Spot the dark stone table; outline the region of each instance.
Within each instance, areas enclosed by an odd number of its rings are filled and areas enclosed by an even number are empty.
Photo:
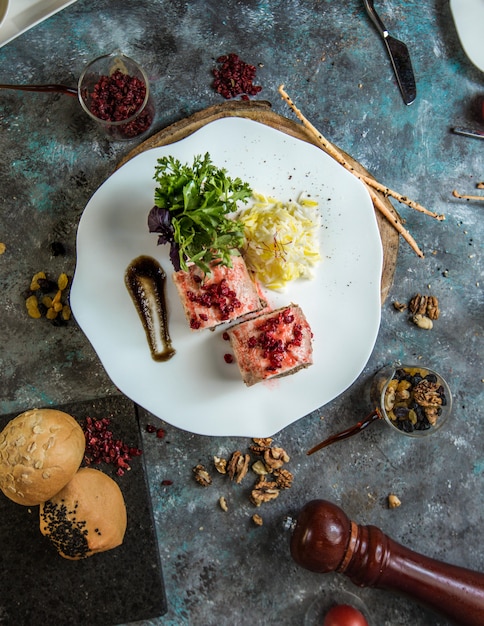
[[[359,1],[264,2],[149,0],[79,0],[0,49],[0,83],[65,83],[73,86],[88,60],[118,48],[139,61],[148,71],[157,107],[155,131],[222,100],[210,84],[216,57],[233,51],[257,67],[257,79],[263,88],[258,98],[270,101],[275,112],[293,117],[276,90],[282,82],[308,118],[329,138],[369,170],[379,180],[447,218],[442,223],[402,205],[397,208],[426,256],[420,260],[402,240],[393,285],[382,307],[381,328],[370,359],[357,381],[337,399],[274,435],[274,442],[288,451],[295,484],[275,501],[255,510],[249,500],[250,484],[236,485],[217,475],[206,490],[193,481],[192,467],[249,447],[250,440],[192,435],[141,411],[140,422],[165,429],[163,440],[144,431],[144,452],[168,603],[167,613],[142,623],[163,625],[304,624],[312,604],[352,592],[365,603],[374,624],[395,626],[446,625],[449,621],[394,593],[358,588],[337,574],[319,575],[300,569],[291,559],[282,520],[313,498],[326,498],[340,505],[357,522],[379,526],[394,539],[428,556],[477,570],[483,563],[482,497],[484,424],[482,202],[457,200],[451,190],[474,195],[476,184],[484,179],[483,141],[453,135],[451,127],[475,125],[478,99],[484,95],[484,75],[464,56],[447,2],[432,0],[378,3],[390,31],[409,45],[419,88],[416,102],[408,108],[402,102],[383,46]],[[77,225],[88,199],[136,143],[109,143],[85,117],[74,97],[2,91],[0,98],[1,243],[6,247],[0,258],[1,301],[1,413],[6,415],[39,405],[53,406],[119,395],[75,321],[61,327],[27,317],[24,299],[32,275],[43,268],[53,275],[75,272]],[[442,372],[454,392],[454,412],[446,428],[421,443],[395,436],[380,422],[355,438],[308,458],[304,452],[319,440],[352,424],[366,412],[365,391],[375,370],[394,359],[418,361]],[[407,302],[416,292],[438,296],[442,313],[430,332],[419,329],[393,307],[392,301]],[[50,245],[53,240],[64,243],[66,255],[53,256]],[[401,499],[401,507],[390,510],[386,497],[393,492]],[[250,519],[255,511],[264,517],[263,527],[256,527]],[[229,511],[219,509],[219,497],[227,498]]]

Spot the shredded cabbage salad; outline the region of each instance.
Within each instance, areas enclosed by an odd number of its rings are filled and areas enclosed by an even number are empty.
[[[283,290],[289,282],[299,278],[313,278],[315,265],[321,260],[319,230],[321,225],[318,203],[305,194],[301,194],[296,201],[282,202],[258,193],[253,193],[254,204],[238,213],[237,219],[244,225],[246,241],[243,253],[248,268],[255,273],[258,280],[266,287],[273,290]]]

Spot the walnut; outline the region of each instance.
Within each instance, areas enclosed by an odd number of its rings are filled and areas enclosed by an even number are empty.
[[[408,307],[410,312],[414,315],[421,315],[427,317],[431,320],[437,320],[440,314],[438,299],[434,296],[424,296],[420,294],[416,294],[410,301]]]
[[[266,481],[264,477],[260,477],[257,481],[250,495],[250,499],[255,506],[260,506],[262,503],[270,501],[278,497],[280,491],[278,487],[276,482],[272,481]]]
[[[227,472],[227,460],[223,458],[220,458],[216,456],[213,457],[214,465],[215,467],[218,472],[222,474],[226,474]]]
[[[291,488],[293,480],[293,474],[286,469],[277,469],[273,471],[273,475],[276,481],[277,486],[281,489],[287,489]]]
[[[204,487],[208,486],[212,483],[212,479],[209,473],[203,465],[199,464],[192,469],[193,473],[194,471],[195,478],[198,483]]]
[[[254,444],[249,448],[253,453],[257,455],[262,456],[267,449],[271,446],[272,442],[272,438],[253,438]]]
[[[227,465],[227,472],[231,480],[235,480],[236,484],[240,484],[243,479],[247,474],[250,460],[250,454],[243,454],[239,451],[235,451],[232,455]]]
[[[413,394],[414,400],[420,405],[425,408],[439,408],[442,404],[442,398],[440,392],[440,384],[436,382],[431,382],[427,379],[423,379],[414,387]]]
[[[401,502],[399,498],[394,494],[390,494],[388,497],[388,504],[389,508],[393,509],[394,508],[398,508],[401,504]]]
[[[260,526],[264,525],[263,524],[263,520],[261,516],[257,514],[252,515],[252,519],[255,525]]]
[[[287,454],[284,449],[277,447],[273,447],[275,448],[270,448],[265,451],[263,456],[264,458],[264,462],[269,471],[281,468],[284,464],[290,460],[290,458]]]
[[[433,407],[425,407],[424,411],[427,418],[430,424],[433,426],[435,425],[438,419],[438,409]]]
[[[438,299],[434,296],[430,296],[428,297],[427,308],[427,316],[432,320],[437,320],[439,317],[440,313]]]
[[[393,306],[397,311],[402,312],[407,309],[407,305],[404,303],[399,302],[397,301],[393,301]]]

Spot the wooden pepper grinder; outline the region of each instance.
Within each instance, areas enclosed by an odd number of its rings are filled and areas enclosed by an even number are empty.
[[[359,587],[374,587],[403,593],[445,615],[459,624],[467,626],[484,626],[484,574],[441,562],[419,554],[395,542],[376,527],[371,525],[363,526],[351,521],[338,506],[326,500],[313,500],[306,504],[299,513],[292,532],[290,547],[292,556],[297,563],[308,570],[321,573],[336,572],[344,574]]]

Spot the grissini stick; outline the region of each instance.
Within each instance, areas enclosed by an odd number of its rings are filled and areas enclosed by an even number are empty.
[[[348,576],[353,583],[361,587],[372,587],[400,592],[446,616],[458,624],[469,626],[482,626],[484,622],[484,574],[429,558],[395,542],[374,525],[363,526],[351,521],[340,507],[326,500],[313,500],[306,504],[299,513],[293,528],[290,544],[291,556],[300,566],[318,573],[338,572]]]

